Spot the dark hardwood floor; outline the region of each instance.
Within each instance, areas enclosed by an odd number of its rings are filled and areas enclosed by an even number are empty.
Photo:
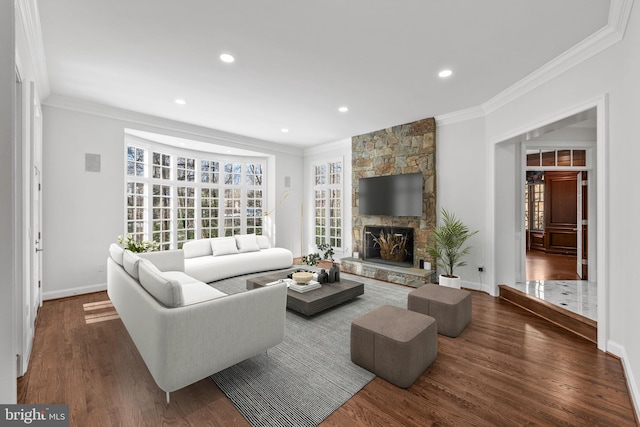
[[[576,266],[577,260],[575,256],[570,256],[555,254],[548,254],[538,251],[527,251],[526,256],[526,280],[581,280],[576,272]]]
[[[599,352],[595,345],[500,299],[473,291],[473,319],[471,325],[457,338],[438,337],[438,358],[409,389],[400,389],[377,377],[321,424],[325,426],[428,426],[520,426],[524,425],[635,426],[636,422],[620,361],[612,356]],[[167,406],[164,394],[155,384],[122,324],[108,304],[84,305],[107,300],[105,292],[46,302],[39,313],[33,352],[27,374],[18,382],[18,403],[66,403],[70,405],[72,426],[244,426],[249,425],[211,380],[206,379],[171,394],[171,403]]]

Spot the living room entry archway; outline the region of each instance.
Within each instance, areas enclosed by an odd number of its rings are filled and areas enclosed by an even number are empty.
[[[577,107],[571,111],[557,114],[548,118],[537,125],[513,133],[513,137],[499,141],[494,146],[494,182],[493,186],[494,236],[495,283],[509,285],[525,279],[525,256],[526,244],[524,232],[524,194],[525,164],[525,142],[527,135],[539,135],[551,129],[558,129],[579,122],[575,119],[589,112],[595,115],[596,130],[595,142],[592,147],[593,160],[590,179],[593,185],[590,193],[593,209],[590,213],[589,229],[591,245],[589,258],[591,279],[597,282],[597,297],[598,349],[606,351],[607,334],[606,330],[607,310],[605,298],[607,285],[606,246],[606,207],[604,203],[597,203],[598,199],[606,201],[606,95]]]

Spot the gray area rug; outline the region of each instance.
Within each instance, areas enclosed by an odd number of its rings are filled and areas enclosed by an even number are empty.
[[[267,352],[233,366],[212,376],[217,385],[234,404],[252,426],[316,426],[349,399],[375,377],[372,373],[352,363],[350,357],[350,325],[352,320],[384,304],[406,307],[407,296],[409,288],[342,273],[343,278],[365,282],[365,293],[355,299],[309,318],[288,310],[286,314],[286,329],[284,341]],[[214,287],[230,294],[245,291],[247,275],[212,283]]]

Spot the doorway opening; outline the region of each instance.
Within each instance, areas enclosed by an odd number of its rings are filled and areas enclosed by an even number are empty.
[[[596,227],[596,142],[597,138],[596,119],[596,107],[524,134],[520,138],[521,168],[520,176],[523,183],[519,190],[522,202],[520,211],[523,234],[520,251],[519,272],[516,272],[516,283],[510,286],[532,298],[536,298],[579,317],[584,317],[593,327],[594,340],[598,317],[597,300],[595,235]]]

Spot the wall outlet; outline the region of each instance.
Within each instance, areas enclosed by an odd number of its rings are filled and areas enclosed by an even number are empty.
[[[478,269],[479,272],[483,272],[484,271],[484,267],[483,266],[479,266]]]

